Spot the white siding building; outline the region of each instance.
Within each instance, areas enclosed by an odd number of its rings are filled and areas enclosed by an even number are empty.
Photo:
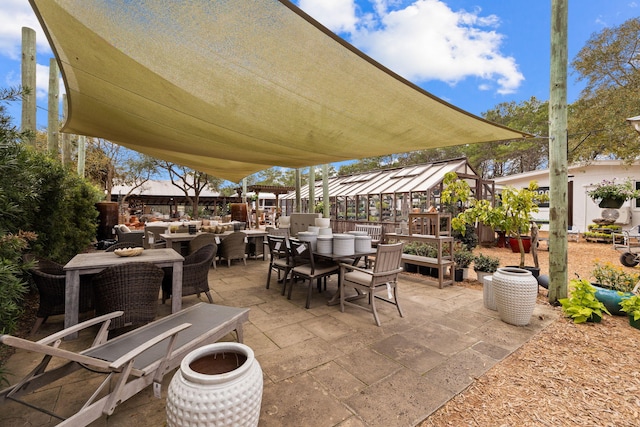
[[[569,225],[576,227],[582,232],[587,230],[587,226],[592,223],[594,218],[601,218],[607,215],[618,215],[616,222],[625,229],[640,225],[640,199],[627,200],[622,207],[615,212],[604,212],[586,193],[596,184],[604,179],[609,180],[616,179],[619,183],[628,178],[634,182],[635,188],[640,188],[640,161],[636,161],[631,165],[626,165],[617,160],[602,160],[593,162],[587,165],[574,165],[569,167],[568,181],[569,185]],[[510,186],[518,188],[527,186],[531,180],[536,180],[542,191],[549,191],[549,169],[544,169],[495,179],[496,186]],[[549,221],[549,211],[548,204],[540,206],[540,212],[535,215],[535,219]],[[548,225],[543,225],[542,230],[548,230]]]

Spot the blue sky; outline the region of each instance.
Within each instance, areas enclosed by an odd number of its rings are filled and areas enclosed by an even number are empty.
[[[435,95],[477,116],[503,102],[522,101],[534,96],[542,100],[548,99],[551,0],[294,0],[296,4],[326,26],[384,65]],[[48,84],[48,66],[52,53],[27,0],[1,0],[0,5],[0,86],[5,87],[20,85],[20,57],[21,27],[28,26],[37,31],[37,69],[38,129],[46,125],[46,88]],[[616,26],[640,14],[640,4],[630,0],[569,0],[569,60],[573,59],[591,35],[607,27]],[[582,86],[570,73],[568,88],[569,102],[573,102],[579,95]],[[11,105],[8,112],[16,118],[14,124],[19,125],[20,105]]]

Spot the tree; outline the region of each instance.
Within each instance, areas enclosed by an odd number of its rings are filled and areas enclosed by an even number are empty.
[[[633,18],[616,27],[606,28],[593,35],[579,52],[571,64],[580,81],[587,82],[579,100],[571,106],[569,117],[569,157],[569,161],[588,161],[600,157],[616,158],[631,161],[640,155],[640,146],[638,134],[625,123],[625,118],[639,115],[638,94],[640,90],[640,43],[640,18]]]
[[[485,178],[503,176],[530,171],[546,167],[549,161],[548,152],[548,139],[541,138],[469,145],[468,155],[470,164],[475,167]],[[514,102],[500,103],[495,108],[483,113],[482,116],[489,121],[526,132],[535,135],[544,137],[548,136],[548,101],[541,101],[534,97],[519,104]]]
[[[158,168],[162,168],[168,172],[172,184],[183,191],[192,208],[192,215],[195,219],[199,217],[199,199],[200,195],[204,189],[209,188],[213,190],[217,190],[223,182],[223,180],[201,172],[163,160],[156,160],[155,163]],[[193,191],[193,195],[189,194],[189,191]]]

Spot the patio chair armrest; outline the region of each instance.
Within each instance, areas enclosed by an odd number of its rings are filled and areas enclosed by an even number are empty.
[[[146,350],[160,342],[168,338],[173,337],[186,328],[191,327],[191,323],[184,323],[162,333],[133,349],[114,361],[110,365],[110,369],[117,370]],[[163,359],[164,362],[170,354],[166,354]],[[169,353],[172,349],[172,346],[169,346]]]
[[[368,274],[373,274],[372,270],[356,266],[346,263],[340,263],[340,265],[341,269],[355,271],[359,271]]]
[[[71,334],[73,334],[89,327],[102,323],[104,323],[101,330],[108,326],[112,319],[121,316],[125,313],[122,311],[114,311],[114,312],[90,319],[72,326],[71,326],[37,341],[40,344],[48,345],[58,340],[62,339]],[[96,345],[95,341],[93,345]]]

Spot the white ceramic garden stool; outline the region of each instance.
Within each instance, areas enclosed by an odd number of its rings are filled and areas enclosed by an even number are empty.
[[[205,426],[240,426],[258,426],[263,388],[263,376],[261,368],[251,348],[241,343],[221,342],[204,346],[188,354],[182,361],[168,388],[166,410],[168,427]]]
[[[488,275],[483,278],[483,303],[486,308],[492,310],[497,311],[497,310],[493,288],[493,275]]]
[[[530,271],[518,268],[510,267],[500,268],[493,274],[492,285],[496,303],[497,310],[502,321],[518,326],[524,326],[529,324],[532,315],[536,304],[538,289],[538,283]]]

